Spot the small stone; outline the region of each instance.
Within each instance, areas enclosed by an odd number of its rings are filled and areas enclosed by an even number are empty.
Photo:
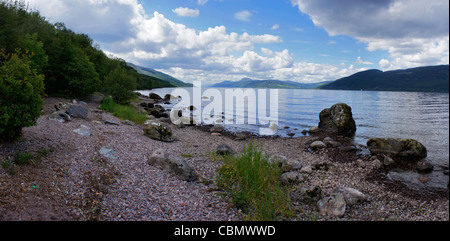
[[[366,167],[366,163],[361,159],[359,159],[356,161],[356,165],[363,168]]]
[[[287,158],[283,156],[277,154],[273,154],[275,155],[270,156],[268,160],[269,163],[277,165],[280,167],[281,167],[287,162]]]
[[[283,173],[280,178],[280,180],[283,185],[296,184],[304,181],[304,176],[299,173],[295,171],[291,171],[289,172]]]
[[[168,154],[162,149],[158,149],[152,154],[147,163],[158,168],[166,171],[178,178],[178,179],[190,182],[198,180],[198,176],[194,170],[188,163],[183,160],[179,159],[170,158]]]
[[[395,164],[395,161],[390,157],[385,155],[384,158],[383,164],[386,166],[389,166]]]
[[[334,167],[335,166],[331,163],[324,161],[318,161],[314,163],[312,167],[313,170],[322,170],[327,171]]]
[[[89,136],[91,135],[90,128],[84,125],[80,125],[82,126],[78,129],[75,129],[74,132],[80,135],[85,136]]]
[[[377,159],[376,159],[374,160],[373,160],[371,164],[375,167],[378,168],[382,168],[383,167],[383,163],[381,163],[381,161]]]
[[[302,168],[302,164],[297,160],[286,159],[283,164],[282,163],[281,169],[283,173],[288,172],[295,170],[300,170]]]
[[[313,134],[318,133],[323,131],[317,126],[313,126],[315,127],[311,127],[308,132],[311,134]]]
[[[221,125],[217,124],[213,126],[210,130],[210,132],[214,133],[218,133],[223,132],[223,125]]]
[[[229,146],[225,144],[222,144],[217,147],[217,154],[222,155],[224,155],[232,153],[232,148]]]
[[[135,123],[129,120],[125,120],[121,123],[128,125],[133,126],[135,125]]]
[[[353,151],[357,151],[358,149],[356,146],[352,145],[348,146],[342,146],[338,147],[339,150],[349,152]]]
[[[316,202],[321,199],[321,195],[322,191],[320,187],[318,186],[312,185],[310,186],[302,186],[293,191],[289,194],[291,200],[301,202],[311,203]]]
[[[322,142],[320,141],[314,141],[314,142],[310,144],[310,146],[312,150],[316,150],[328,147]]]
[[[300,171],[301,173],[305,173],[309,174],[312,173],[313,170],[311,165],[305,165],[307,166],[303,166]]]
[[[418,177],[418,180],[422,183],[424,184],[430,181],[432,179],[429,177],[422,176]]]
[[[364,202],[366,200],[366,196],[364,194],[357,190],[352,188],[346,187],[339,187],[334,190],[333,189],[333,193],[342,193],[346,202],[346,206],[350,206]]]
[[[423,162],[418,162],[416,165],[416,169],[419,173],[424,174],[430,173],[434,170],[434,166],[431,164],[427,162],[421,161]]]
[[[106,147],[102,147],[99,152],[100,155],[105,157],[113,159],[117,159],[117,156],[114,155],[115,151],[113,149]]]
[[[317,203],[319,210],[322,215],[333,215],[339,217],[343,216],[345,214],[346,208],[346,202],[344,198],[344,195],[340,193],[336,193],[319,200]]]
[[[105,120],[105,124],[114,125],[120,125],[120,123],[112,120]]]

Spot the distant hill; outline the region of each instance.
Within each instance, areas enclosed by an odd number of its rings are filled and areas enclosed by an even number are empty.
[[[307,84],[290,81],[270,80],[253,80],[248,78],[244,78],[239,81],[226,81],[209,86],[212,87],[235,88],[260,88],[283,89],[312,89],[317,87],[321,85],[329,83],[330,82],[324,82],[311,84]]]
[[[385,72],[378,70],[369,70],[357,73],[348,77],[342,78],[321,87],[321,89],[344,90],[362,90],[385,91],[406,91],[429,92],[449,92],[449,65],[441,65],[437,66],[432,66],[420,67],[402,70],[387,71]]]
[[[193,85],[184,82],[164,73],[157,71],[153,69],[139,66],[136,65],[131,63],[127,63],[127,64],[138,72],[139,73],[148,76],[167,82],[171,84],[175,87],[190,87]]]

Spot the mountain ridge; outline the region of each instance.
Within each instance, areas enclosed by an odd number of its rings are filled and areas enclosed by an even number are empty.
[[[329,83],[331,81],[328,81],[317,83],[310,84],[300,83],[292,81],[270,80],[255,80],[248,78],[244,78],[238,81],[225,81],[208,86],[211,87],[235,88],[259,88],[294,89],[312,89],[316,88],[321,85]]]
[[[437,65],[435,66],[425,66],[413,68],[387,71],[384,72],[377,69],[372,69],[356,73],[352,75],[342,78],[320,87],[320,89],[339,90],[354,90],[377,91],[400,91],[423,92],[449,92],[449,65]]]
[[[155,78],[169,83],[176,87],[192,87],[192,84],[186,83],[171,76],[162,72],[146,67],[139,66],[132,63],[127,63],[127,65],[134,69],[140,74]]]

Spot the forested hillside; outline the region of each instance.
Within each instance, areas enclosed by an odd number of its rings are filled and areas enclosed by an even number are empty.
[[[401,70],[388,71],[384,72],[379,70],[369,70],[357,73],[353,75],[340,79],[321,87],[323,89],[346,90],[366,90],[389,91],[406,91],[429,92],[449,92],[449,65],[442,65],[438,66],[429,66],[413,68]]]
[[[107,56],[93,40],[85,34],[73,32],[62,23],[53,24],[48,21],[36,11],[30,11],[25,3],[18,1],[0,0],[0,48],[5,55],[17,53],[30,53],[31,57],[31,68],[44,75],[45,93],[49,96],[60,96],[70,98],[81,98],[98,91],[109,94],[111,85],[107,85],[106,81],[117,79],[113,75],[120,72],[121,76],[126,75],[129,83],[122,83],[128,90],[143,89],[149,89],[161,87],[173,87],[174,85],[166,81],[141,74],[127,65],[124,60]]]

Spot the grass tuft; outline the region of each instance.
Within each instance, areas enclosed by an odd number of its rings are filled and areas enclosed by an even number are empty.
[[[246,215],[245,219],[253,221],[265,221],[278,220],[284,217],[291,216],[290,205],[290,201],[288,195],[288,188],[281,185],[280,178],[282,173],[281,169],[278,165],[268,162],[268,157],[262,153],[262,151],[255,147],[252,142],[242,150],[242,154],[235,156],[229,155],[225,157],[224,163],[218,171],[217,182],[218,186],[228,192],[231,196],[235,205],[243,210]]]
[[[146,115],[138,112],[133,106],[129,105],[122,105],[115,103],[111,97],[105,97],[102,101],[100,108],[109,112],[113,113],[113,115],[123,120],[127,120],[140,124],[144,124],[146,120]]]

